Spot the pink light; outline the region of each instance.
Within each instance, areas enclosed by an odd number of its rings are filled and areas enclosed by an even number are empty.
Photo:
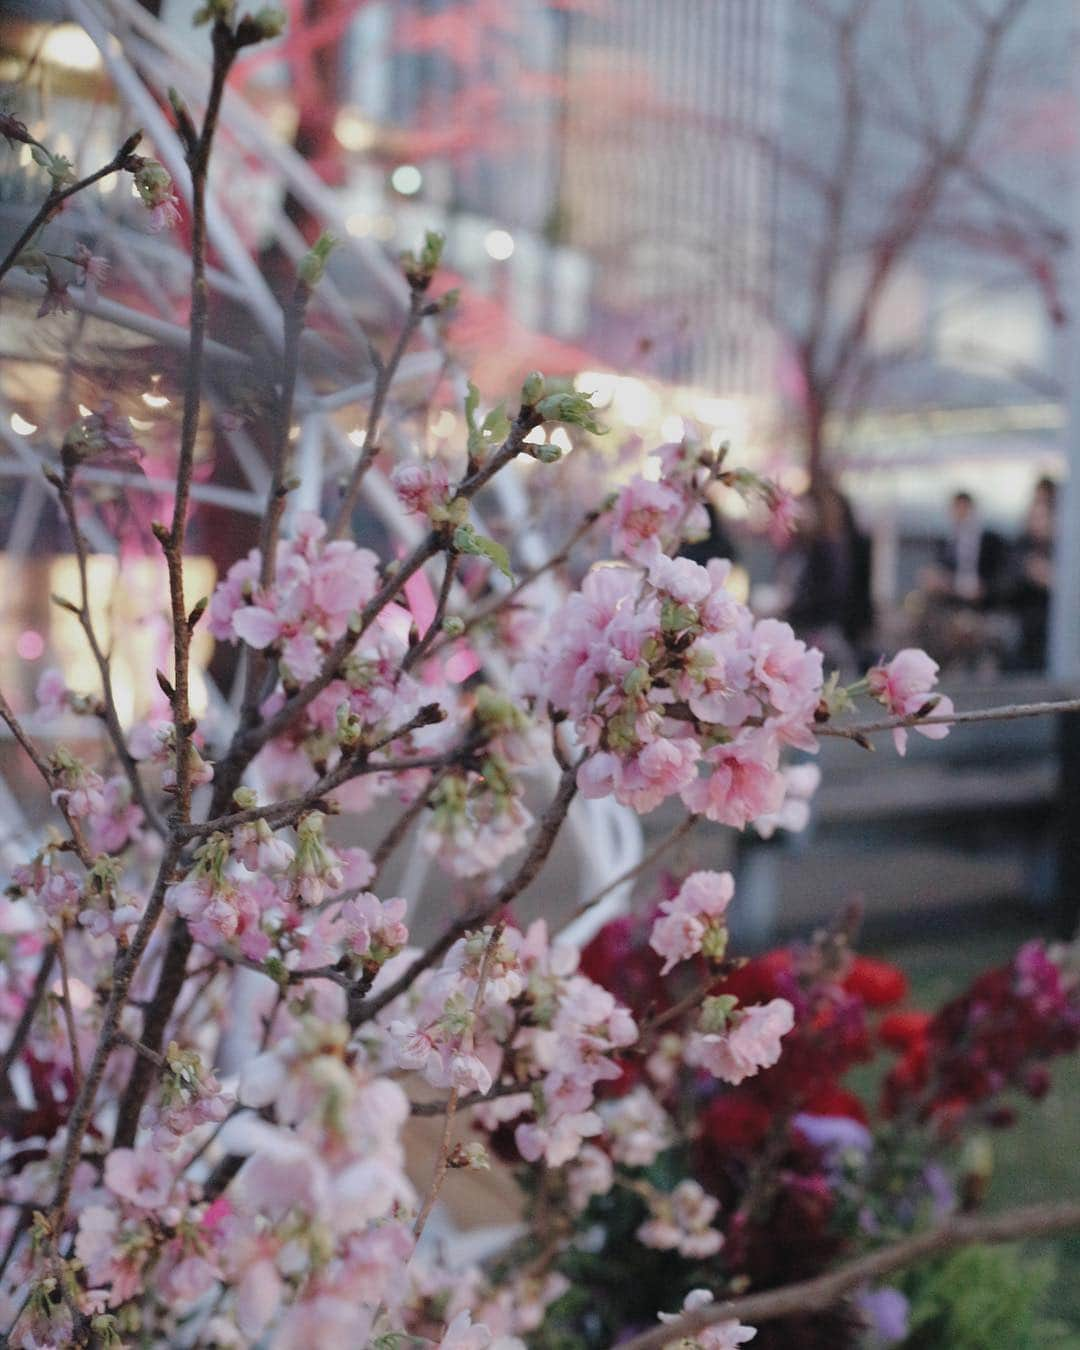
[[[16,643],[16,651],[20,658],[29,661],[35,661],[40,658],[45,649],[45,641],[40,633],[32,629],[25,629],[18,637]]]

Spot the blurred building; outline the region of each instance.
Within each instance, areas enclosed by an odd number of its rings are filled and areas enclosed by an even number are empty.
[[[772,336],[757,318],[757,300],[772,289],[773,162],[762,146],[778,132],[786,4],[779,0],[672,0],[660,6],[648,0],[624,0],[595,14],[574,17],[568,26],[564,170],[559,200],[561,230],[592,259],[596,270],[592,331],[600,345],[632,364],[637,346],[648,343],[647,368],[675,383],[693,385],[718,395],[765,396],[773,384]]]
[[[599,362],[724,397],[764,397],[774,378],[771,333],[754,319],[753,296],[771,288],[772,161],[756,145],[777,131],[786,0],[629,0],[597,10],[523,0],[497,25],[485,24],[486,6],[415,2],[360,5],[345,50],[338,137],[349,153],[344,187],[356,231],[397,242],[434,223],[449,235],[449,260],[479,288],[507,305],[520,323],[583,347]]]

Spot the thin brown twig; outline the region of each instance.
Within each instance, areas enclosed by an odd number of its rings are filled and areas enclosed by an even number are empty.
[[[74,469],[68,467],[62,478],[53,480],[74,546],[80,587],[80,602],[75,612],[97,666],[102,686],[101,716],[118,759],[128,779],[134,797],[150,827],[158,834],[164,834],[164,824],[145,791],[136,762],[128,747],[118,714],[112,682],[111,662],[101,646],[90,612],[87,545],[79,525],[74,498]]]
[[[418,1241],[437,1200],[449,1169],[454,1120],[461,1101],[459,1089],[454,1085],[445,1104],[445,1120],[438,1154],[430,1187],[414,1225],[414,1238]],[[481,961],[472,1008],[472,1018],[462,1037],[462,1052],[468,1055],[472,1051],[475,1027],[480,1014],[492,961],[504,928],[504,923],[500,920],[492,927]]]
[[[56,951],[61,977],[61,1003],[70,1044],[74,1085],[77,1093],[84,1078],[81,1056],[79,1048],[73,1008],[71,999],[69,973],[63,931],[56,940]]]
[[[1020,1207],[989,1215],[955,1217],[938,1226],[903,1239],[844,1264],[829,1273],[808,1280],[702,1307],[623,1343],[625,1350],[662,1350],[720,1321],[735,1320],[752,1325],[789,1316],[801,1316],[831,1308],[863,1284],[878,1280],[933,1255],[972,1244],[999,1243],[1053,1235],[1080,1227],[1080,1200]]]
[[[462,754],[462,746],[437,755],[375,760],[368,758],[372,753],[417,729],[443,720],[443,711],[438,704],[426,705],[407,723],[370,746],[363,747],[348,756],[333,770],[323,776],[306,792],[294,798],[245,809],[176,828],[177,837],[188,840],[219,832],[226,832],[256,821],[265,820],[275,828],[293,823],[302,814],[320,802],[329,792],[358,777],[381,772],[400,772],[413,769],[441,768]]]
[[[420,663],[431,651],[442,632],[442,627],[460,558],[451,543],[447,549],[445,566],[435,611],[427,629],[421,638],[406,654],[402,662],[402,670],[407,672]]]
[[[457,634],[443,636],[434,649],[433,655],[438,654],[444,647],[456,641],[512,604],[522,592],[542,576],[567,561],[574,548],[604,514],[601,509],[589,513],[560,550],[540,565],[523,574],[510,589],[493,597],[462,620],[463,626]]]
[[[43,952],[31,991],[24,1005],[8,1046],[0,1063],[0,1091],[7,1091],[10,1071],[20,1054],[32,1027],[34,1018],[47,990],[56,954],[56,943],[50,943]]]
[[[0,263],[0,279],[17,263],[22,252],[32,241],[39,230],[45,226],[67,200],[105,177],[123,170],[142,138],[142,132],[138,131],[129,136],[111,160],[98,170],[64,189],[52,189],[38,210]]]
[[[576,793],[576,765],[562,772],[556,793],[543,816],[528,853],[515,874],[485,903],[454,920],[410,965],[400,976],[379,993],[350,1008],[349,1021],[353,1028],[371,1019],[384,1007],[410,988],[420,974],[438,961],[461,936],[485,923],[502,908],[519,896],[536,877],[547,860]]]
[[[376,379],[367,420],[363,449],[353,469],[328,533],[329,539],[338,539],[348,531],[359,497],[363,480],[378,455],[381,422],[387,398],[398,368],[409,344],[424,318],[426,305],[423,291],[413,286],[410,290],[409,309],[392,352],[385,362],[379,361],[376,367]]]
[[[189,659],[192,628],[185,603],[183,554],[201,402],[208,309],[208,288],[206,274],[206,197],[209,162],[227,76],[237,53],[237,39],[227,23],[219,17],[212,30],[213,60],[210,85],[202,128],[189,156],[192,186],[191,293],[190,340],[186,367],[175,497],[171,527],[155,529],[167,562],[173,635],[174,666],[172,702],[175,762],[175,820],[182,823],[189,819],[192,787],[190,753],[193,730],[189,699]]]
[[[636,863],[605,885],[576,907],[569,922],[583,914],[596,905],[615,889],[633,879],[646,870],[679,841],[686,837],[699,824],[703,816],[690,814],[675,827]]]
[[[26,732],[4,695],[0,692],[0,718],[8,727],[15,739],[31,760],[52,795],[56,790],[56,776],[52,767],[39,748]],[[93,867],[94,858],[86,842],[79,821],[71,814],[65,795],[55,798],[55,803],[69,830],[73,847],[81,862],[89,870]]]
[[[826,723],[814,727],[814,735],[858,740],[871,734],[898,729],[916,729],[924,725],[941,725],[948,726],[970,723],[1006,721],[1057,714],[1080,713],[1080,699],[1012,705],[1002,705],[998,707],[941,714],[896,716],[873,722],[848,726]]]
[[[433,794],[449,773],[451,766],[447,764],[434,773],[426,786],[398,817],[376,846],[371,855],[373,865],[375,870],[370,885],[376,884],[384,867],[415,821],[428,805]]]

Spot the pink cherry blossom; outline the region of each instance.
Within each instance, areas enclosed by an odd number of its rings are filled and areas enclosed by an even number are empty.
[[[143,1209],[158,1210],[167,1203],[174,1183],[173,1170],[167,1160],[151,1146],[137,1149],[123,1148],[113,1150],[106,1159],[104,1176],[106,1184],[117,1196]]]
[[[701,1065],[717,1078],[734,1085],[777,1063],[781,1052],[781,1039],[794,1027],[794,1009],[788,1000],[779,998],[762,1005],[753,1005],[742,1010],[732,1028],[721,1033],[695,1033],[686,1049],[687,1062]]]
[[[675,965],[702,951],[702,944],[709,929],[716,928],[734,894],[734,883],[730,873],[701,871],[692,874],[686,879],[676,896],[660,904],[661,916],[654,922],[649,945],[666,960],[661,972],[666,975]]]

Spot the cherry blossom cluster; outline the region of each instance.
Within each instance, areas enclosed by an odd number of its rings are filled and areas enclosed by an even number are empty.
[[[590,756],[579,771],[579,785],[586,797],[612,796],[643,814],[677,794],[691,811],[737,828],[780,810],[787,790],[779,759],[784,746],[814,749],[813,729],[822,694],[822,655],[802,643],[787,624],[773,619],[758,620],[725,588],[730,564],[713,560],[706,566],[654,552],[644,570],[629,565],[596,568],[553,618],[544,650],[523,671],[523,689],[570,718]]]

